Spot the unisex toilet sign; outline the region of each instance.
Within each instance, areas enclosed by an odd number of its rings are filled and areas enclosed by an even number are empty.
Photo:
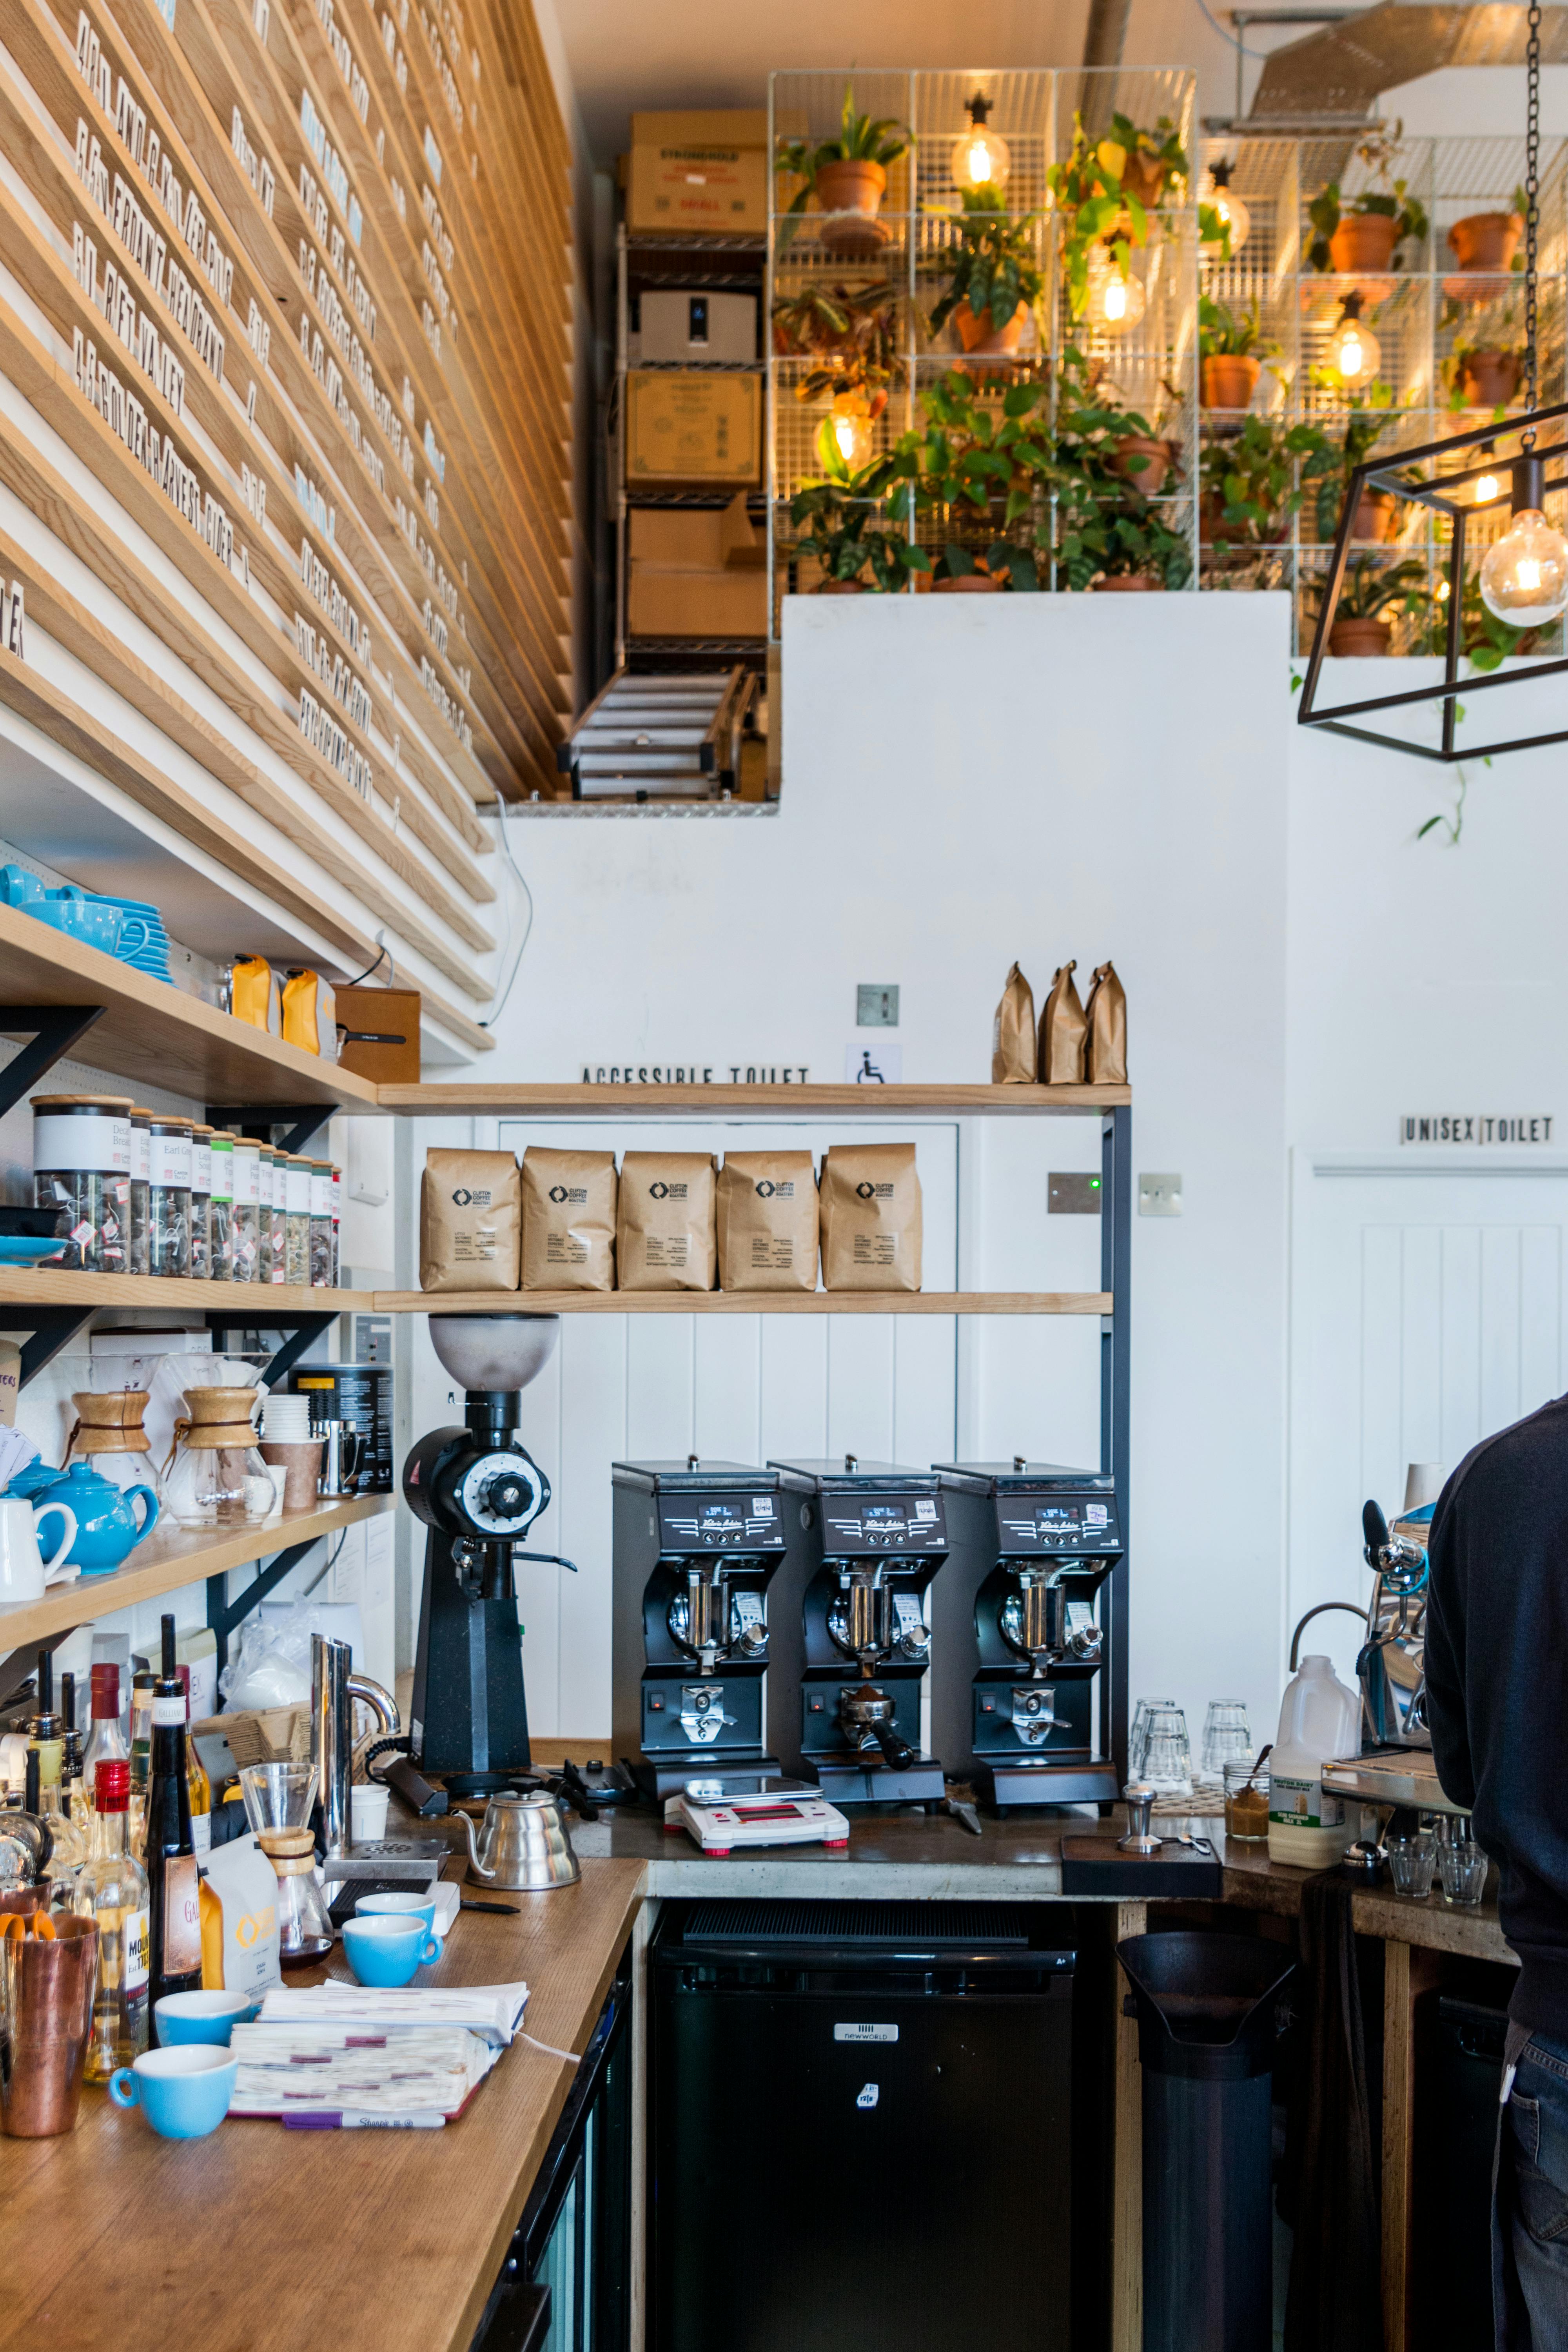
[[[1401,1116],[1399,1138],[1401,1145],[1484,1147],[1494,1146],[1550,1146],[1554,1139],[1554,1114],[1450,1113],[1439,1114],[1408,1114]]]

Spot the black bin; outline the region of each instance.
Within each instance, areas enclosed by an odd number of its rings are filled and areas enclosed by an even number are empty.
[[[1271,2085],[1276,2000],[1295,1964],[1280,1946],[1259,1939],[1199,1932],[1166,1932],[1128,1939],[1117,1948],[1136,2001],[1142,2079],[1142,2352],[1269,2352],[1272,2322]]]

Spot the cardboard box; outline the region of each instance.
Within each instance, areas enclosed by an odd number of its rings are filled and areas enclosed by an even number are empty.
[[[740,492],[724,509],[671,508],[633,509],[628,519],[628,551],[632,563],[706,570],[762,571],[765,562],[765,541],[748,516],[745,492]]]
[[[740,506],[742,525],[750,535],[742,495],[727,509],[635,509],[629,517],[627,627],[632,637],[731,637],[765,635],[767,622],[765,579],[762,572],[726,563],[726,546],[734,536],[733,507]]]
[[[345,986],[336,990],[336,1015],[341,1031],[348,1031],[341,1048],[340,1067],[377,1083],[418,1083],[420,1076],[420,993],[416,990]]]
[[[760,479],[762,377],[751,373],[703,373],[679,371],[630,371],[626,379],[626,475],[627,488],[683,485],[749,486]]]
[[[633,114],[625,225],[632,234],[668,233],[735,234],[763,237],[766,233],[769,185],[766,110],[726,110]]]

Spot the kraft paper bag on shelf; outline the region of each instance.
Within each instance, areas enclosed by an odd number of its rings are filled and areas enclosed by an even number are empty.
[[[618,1177],[612,1152],[563,1150],[531,1146],[524,1150],[521,1170],[522,1210],[522,1288],[527,1289],[577,1289],[608,1292],[616,1287],[615,1254]]]
[[[810,1151],[727,1152],[717,1187],[717,1242],[720,1286],[726,1291],[816,1290],[817,1276],[818,1197]]]
[[[1087,1027],[1085,1013],[1072,977],[1077,963],[1075,959],[1058,969],[1040,1021],[1037,1073],[1041,1084],[1079,1083],[1084,1080]]]
[[[704,1153],[626,1152],[624,1156],[618,1193],[617,1244],[618,1286],[623,1289],[712,1290],[715,1278],[715,1160]]]
[[[1127,1018],[1125,992],[1110,961],[1095,970],[1084,1013],[1088,1030],[1087,1076],[1092,1084],[1120,1084],[1127,1081]]]
[[[991,1080],[993,1084],[1034,1084],[1037,1063],[1036,1019],[1032,990],[1016,961],[1011,966],[994,1022]]]
[[[281,1981],[277,1904],[277,1876],[271,1861],[256,1844],[254,1835],[245,1835],[213,1849],[204,1861],[199,1895],[203,1989],[251,1995],[257,1998]]]
[[[427,1150],[421,1193],[420,1282],[423,1291],[518,1290],[521,1272],[521,1181],[515,1157],[510,1152],[434,1148]]]
[[[826,1289],[919,1291],[921,1274],[921,1195],[913,1144],[831,1146],[824,1158],[820,1202],[823,1277]]]

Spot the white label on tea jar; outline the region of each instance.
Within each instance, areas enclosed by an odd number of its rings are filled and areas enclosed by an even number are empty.
[[[235,1148],[231,1155],[233,1176],[233,1198],[237,1206],[255,1206],[258,1201],[259,1152],[253,1147],[249,1150]]]
[[[192,1137],[188,1134],[154,1132],[151,1138],[149,1176],[153,1188],[190,1190],[192,1179]]]
[[[36,1171],[65,1171],[130,1174],[132,1170],[132,1128],[128,1118],[90,1112],[79,1115],[37,1114],[34,1122],[33,1156]]]
[[[215,1141],[210,1148],[210,1196],[214,1202],[232,1202],[234,1181],[233,1173],[235,1162],[232,1144]]]
[[[212,1182],[212,1152],[210,1141],[205,1139],[193,1137],[191,1147],[191,1188],[195,1192],[210,1196]]]

